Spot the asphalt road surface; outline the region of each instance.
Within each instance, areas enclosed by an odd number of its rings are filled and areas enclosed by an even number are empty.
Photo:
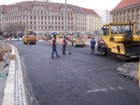
[[[24,62],[26,67],[27,75],[32,86],[35,97],[40,105],[139,105],[140,99],[140,89],[137,83],[131,80],[127,80],[118,76],[116,70],[118,66],[124,64],[118,60],[98,55],[89,55],[89,47],[80,48],[70,47],[72,54],[70,56],[67,50],[67,55],[61,55],[62,48],[59,44],[57,49],[60,56],[61,57],[57,58],[51,59],[51,47],[48,42],[39,42],[35,45],[24,45],[21,41],[14,42],[14,44],[18,49],[22,58],[23,56]]]

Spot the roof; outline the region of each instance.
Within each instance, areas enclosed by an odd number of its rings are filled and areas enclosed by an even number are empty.
[[[2,6],[4,7],[0,6],[0,11],[4,10],[2,11],[6,13],[9,12],[11,6],[18,6],[22,9],[19,10],[23,10],[24,12],[24,10],[29,11],[31,11],[33,6],[36,5],[43,5],[47,7],[48,8],[52,8],[52,10],[60,9],[61,7],[65,7],[65,4],[61,3],[54,3],[48,2],[44,2],[40,3],[42,2],[27,1],[22,1],[24,2],[20,2],[8,5],[6,5]],[[99,16],[94,10],[84,8],[76,6],[69,4],[67,4],[67,7],[72,8],[74,12],[84,14],[93,14]]]
[[[0,5],[0,13],[3,13],[4,9],[4,5]]]
[[[139,4],[140,4],[140,0],[121,0],[121,1],[112,11],[121,9],[122,8],[134,5]]]
[[[85,13],[90,14],[96,15],[100,17],[94,10],[85,8],[81,8],[83,9]]]

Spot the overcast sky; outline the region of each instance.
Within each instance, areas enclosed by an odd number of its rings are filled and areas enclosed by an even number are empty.
[[[76,5],[82,7],[88,8],[91,9],[105,9],[110,10],[114,9],[114,7],[122,0],[67,0],[67,3],[70,4]],[[0,5],[5,4],[10,4],[23,1],[28,1],[26,0],[0,0]],[[65,3],[65,0],[49,0],[55,2]],[[32,0],[27,0],[30,1],[34,1]],[[42,1],[44,0],[40,0]]]

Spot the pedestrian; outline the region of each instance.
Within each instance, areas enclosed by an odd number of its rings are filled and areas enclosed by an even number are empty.
[[[56,36],[54,35],[55,36],[51,38],[51,42],[52,50],[51,58],[54,58],[54,52],[58,58],[59,56],[57,52],[56,45],[57,47],[56,40]]]
[[[62,55],[66,55],[65,50],[66,52],[66,45],[67,43],[65,35],[62,40]]]
[[[95,48],[96,40],[95,42],[94,38],[93,36],[90,42],[90,51],[91,49],[90,53],[92,56],[95,52]]]

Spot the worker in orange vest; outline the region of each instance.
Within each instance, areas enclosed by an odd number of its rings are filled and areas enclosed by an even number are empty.
[[[66,45],[67,43],[65,35],[62,40],[62,55],[66,55],[65,51],[66,49]]]
[[[58,58],[59,56],[57,52],[56,45],[57,47],[56,40],[56,36],[54,34],[54,38],[51,38],[51,42],[52,50],[51,58],[54,58],[54,52]]]

